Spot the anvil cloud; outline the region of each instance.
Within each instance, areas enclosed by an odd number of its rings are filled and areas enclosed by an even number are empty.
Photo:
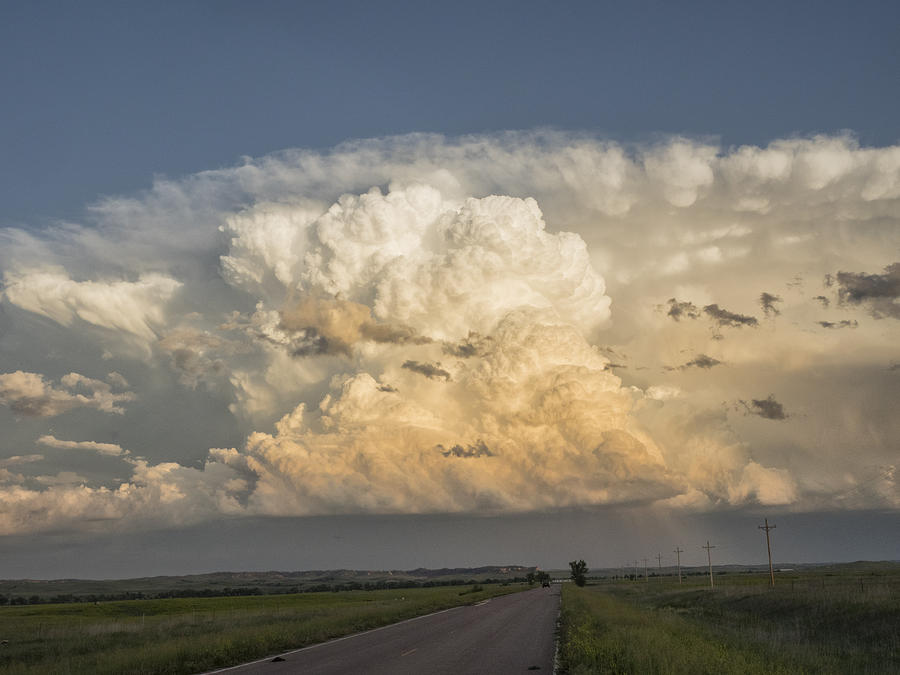
[[[0,532],[17,533],[68,527],[180,525],[228,515],[310,515],[344,513],[502,513],[614,504],[701,510],[779,505],[790,510],[900,507],[894,468],[900,431],[893,408],[898,397],[896,259],[900,241],[900,147],[860,148],[850,136],[782,139],[763,147],[726,148],[681,137],[633,147],[578,135],[544,132],[453,138],[419,135],[349,143],[324,153],[292,150],[174,181],[160,179],[144,195],[106,199],[90,209],[91,222],[36,233],[7,229],[0,252],[4,341],[0,357],[0,414],[19,430],[0,447],[4,457],[42,456],[4,468]],[[208,397],[212,411],[163,447],[127,435],[150,416],[163,426],[179,396]],[[240,436],[230,447],[201,447],[204,429],[228,419]],[[51,473],[53,461],[71,468]]]

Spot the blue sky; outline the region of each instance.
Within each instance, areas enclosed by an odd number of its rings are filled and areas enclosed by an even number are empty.
[[[289,147],[327,148],[345,140],[427,130],[451,135],[545,126],[595,132],[621,141],[665,133],[719,137],[724,144],[761,143],[791,135],[852,130],[863,144],[887,145],[897,140],[900,7],[895,2],[564,2],[384,2],[263,2],[116,3],[5,2],[0,30],[0,89],[4,103],[0,139],[4,159],[0,183],[0,224],[44,224],[48,219],[73,217],[99,196],[147,188],[154,174],[177,176],[236,163],[244,156],[258,156]]]
[[[520,563],[554,567],[581,556],[596,568],[686,547],[686,565],[705,561],[700,544],[710,539],[725,562],[764,562],[757,523],[777,522],[776,559],[788,562],[898,557],[900,345],[900,4],[887,2],[567,2],[218,2],[6,2],[0,22],[0,542],[13,551],[0,575],[121,576],[234,568],[413,567]]]

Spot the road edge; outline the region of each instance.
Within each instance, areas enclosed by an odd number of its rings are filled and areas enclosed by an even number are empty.
[[[259,659],[223,668],[210,671],[205,671],[196,675],[215,675],[219,673],[223,673],[247,666],[271,661],[274,658],[281,656],[286,656],[313,649],[334,643],[390,628],[396,626],[460,609],[471,605],[459,605],[457,606],[414,617],[368,630],[342,636],[293,650],[275,653]]]

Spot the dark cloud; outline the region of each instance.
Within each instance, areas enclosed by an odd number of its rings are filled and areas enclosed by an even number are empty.
[[[746,326],[757,326],[758,322],[755,317],[734,313],[719,307],[716,303],[710,305],[704,306],[703,311],[715,321],[720,326],[731,326],[735,327]]]
[[[839,301],[846,304],[867,304],[873,316],[877,318],[890,317],[900,319],[900,262],[884,267],[884,274],[873,274],[842,272],[838,272],[836,276]]]
[[[683,318],[696,319],[700,317],[700,309],[695,305],[688,301],[681,302],[674,298],[670,298],[667,302],[669,309],[666,315],[679,322]]]
[[[824,328],[830,329],[845,328],[855,328],[858,326],[858,322],[855,320],[842,320],[838,322],[820,321],[816,322]]]
[[[709,369],[722,363],[721,361],[704,354],[699,354],[697,357],[679,367],[683,369],[694,367],[705,369]]]
[[[349,355],[349,348],[346,344],[339,341],[329,341],[326,337],[321,335],[313,328],[307,328],[299,331],[293,338],[289,346],[289,351],[293,356],[304,357],[330,353],[340,353],[345,355]],[[269,337],[261,334],[261,338],[266,339]]]
[[[892,363],[890,367],[887,369],[890,371],[900,371],[900,362],[895,362],[897,363]]]
[[[460,358],[468,358],[477,355],[477,348],[472,344],[463,342],[458,344],[448,344],[443,347],[443,350],[446,354]]]
[[[756,318],[731,312],[720,307],[716,304],[705,305],[702,311],[710,317],[719,326],[755,326],[759,323]],[[674,297],[667,301],[668,311],[666,315],[679,322],[682,318],[697,319],[701,317],[701,311],[699,307],[688,301],[679,301]],[[778,297],[764,292],[760,299],[765,308],[768,302],[769,310],[779,313],[772,303],[782,300]]]
[[[402,364],[402,368],[407,369],[425,376],[430,379],[442,379],[449,381],[451,377],[449,372],[440,367],[440,363],[434,364],[421,363],[416,361],[408,360]]]
[[[824,308],[828,308],[830,305],[830,300],[826,296],[821,295],[813,297],[813,299],[821,303]]]
[[[398,344],[426,344],[432,341],[428,338],[419,335],[409,326],[377,322],[372,318],[369,306],[337,298],[309,296],[302,299],[294,305],[281,310],[279,329],[291,335],[290,352],[296,356],[312,356],[320,354],[336,354],[350,356],[356,344],[364,341]]]
[[[480,438],[474,445],[468,445],[464,447],[458,444],[446,450],[443,445],[437,445],[436,448],[444,457],[451,457],[469,458],[486,456],[489,457],[495,456]]]
[[[470,332],[468,337],[456,343],[445,343],[443,346],[444,353],[459,358],[470,358],[477,355],[482,351],[482,347],[484,342],[491,339],[490,337],[485,338],[474,332]]]
[[[765,419],[781,421],[788,418],[788,414],[785,413],[783,405],[774,399],[774,395],[770,394],[766,399],[753,399],[748,402],[743,400],[739,402],[744,406],[748,413],[756,415]]]
[[[406,344],[428,344],[432,342],[431,339],[423,336],[417,335],[413,329],[407,326],[399,325],[381,324],[373,323],[365,324],[360,327],[360,331],[363,338],[376,342],[383,343]]]
[[[782,297],[765,292],[760,294],[759,302],[766,316],[776,316],[780,315],[780,312],[775,305],[775,303],[783,302]]]
[[[222,374],[226,369],[225,361],[219,357],[233,354],[241,350],[238,346],[210,333],[185,329],[173,331],[161,339],[158,343],[159,348],[169,353],[172,366],[179,372],[181,382],[194,389],[202,379]]]
[[[396,393],[398,390],[394,387],[388,384],[383,384],[378,386],[378,390],[383,392],[392,393]]]
[[[723,364],[722,362],[714,358],[704,354],[699,354],[697,357],[677,367],[672,367],[666,366],[665,369],[669,371],[680,370],[685,370],[691,368],[709,369],[717,365]]]

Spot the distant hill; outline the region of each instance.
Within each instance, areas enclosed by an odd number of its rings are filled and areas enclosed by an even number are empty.
[[[0,604],[24,604],[40,602],[69,602],[171,597],[276,594],[339,590],[357,590],[464,584],[469,583],[503,583],[522,580],[538,568],[517,565],[454,568],[402,570],[329,570],[242,572],[217,572],[197,575],[148,577],[129,579],[101,580],[70,579],[42,580],[21,579],[0,581]]]

